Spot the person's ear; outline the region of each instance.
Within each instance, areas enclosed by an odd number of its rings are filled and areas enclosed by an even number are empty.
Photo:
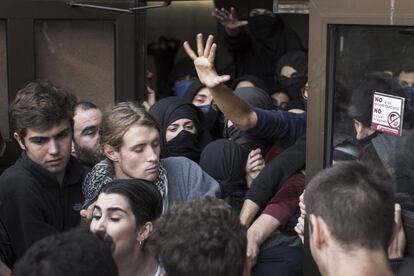
[[[147,239],[153,231],[153,223],[149,221],[148,221],[140,228],[138,232],[137,239],[139,241],[143,241]]]
[[[21,149],[25,151],[26,149],[26,148],[23,141],[22,140],[20,136],[17,132],[13,132],[15,133],[13,135],[15,139],[18,143]]]
[[[103,149],[105,156],[109,159],[114,162],[119,162],[119,152],[118,152],[111,146],[107,144],[106,143],[103,147]]]
[[[327,241],[327,230],[326,225],[320,217],[316,217],[316,216],[312,214],[311,213],[309,217],[310,229],[310,235],[312,239],[313,243],[316,248],[320,250],[324,245]]]

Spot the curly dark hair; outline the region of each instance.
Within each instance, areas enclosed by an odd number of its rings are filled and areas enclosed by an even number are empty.
[[[64,276],[118,276],[116,264],[112,256],[112,241],[108,240],[104,240],[100,237],[92,233],[87,229],[78,228],[64,233],[49,236],[35,243],[16,264],[14,268],[14,276],[53,276],[57,275]]]
[[[246,249],[247,245],[246,232],[246,228],[240,224],[238,217],[235,212],[222,201],[211,197],[206,197],[192,202],[179,204],[175,205],[156,223],[155,230],[149,239],[147,244],[154,253],[158,257],[168,276],[188,276],[192,275],[215,276],[238,276],[242,275],[246,262]]]
[[[36,81],[28,84],[22,89],[18,91],[16,96],[10,107],[10,116],[15,130],[23,140],[26,135],[27,128],[35,128],[41,130],[46,130],[66,119],[73,125],[73,118],[74,107],[77,101],[75,96],[69,93],[63,89],[54,85],[49,81]]]

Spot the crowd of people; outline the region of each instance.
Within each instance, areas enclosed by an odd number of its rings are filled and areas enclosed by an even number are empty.
[[[215,9],[212,14],[224,28],[226,38],[224,42],[232,56],[236,70],[230,74],[219,74],[215,68],[216,44],[211,34],[205,41],[202,34],[197,35],[195,49],[186,41],[183,46],[188,56],[159,86],[163,91],[150,91],[146,102],[118,102],[102,111],[93,103],[82,101],[49,81],[34,81],[18,91],[10,106],[14,137],[22,151],[20,158],[0,175],[0,275],[33,276],[50,275],[161,276],[303,275],[304,233],[308,232],[311,253],[322,275],[391,275],[411,260],[405,257],[406,238],[401,218],[401,209],[411,201],[413,152],[406,150],[413,135],[412,107],[414,67],[404,66],[395,78],[384,72],[370,73],[349,100],[348,119],[356,126],[352,142],[334,145],[332,167],[322,171],[305,186],[306,116],[308,89],[308,60],[297,34],[278,16],[265,9],[251,9],[248,20],[238,20],[235,9]],[[374,91],[407,98],[403,137],[390,137],[371,128],[372,106]],[[5,150],[0,139],[0,155]]]

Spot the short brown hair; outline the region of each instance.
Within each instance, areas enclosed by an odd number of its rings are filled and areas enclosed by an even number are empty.
[[[361,162],[351,161],[346,162],[342,161],[316,175],[307,186],[304,196],[304,200],[306,207],[306,213],[321,217],[329,227],[333,237],[345,248],[351,249],[356,246],[361,246],[373,250],[385,250],[388,246],[393,228],[394,218],[394,201],[390,179],[384,173]]]
[[[189,276],[193,275],[214,276],[238,276],[243,274],[246,262],[246,250],[247,246],[246,229],[240,222],[236,213],[221,200],[210,197],[205,197],[192,202],[176,204],[163,215],[156,224],[154,231],[147,241],[147,247],[158,257],[168,276]]]
[[[103,117],[102,123],[100,129],[100,145],[103,153],[103,146],[106,144],[112,146],[117,152],[122,145],[123,137],[132,125],[137,124],[143,126],[151,127],[156,128],[159,133],[160,129],[158,124],[148,112],[137,104],[133,102],[121,102],[111,107],[104,112]]]
[[[76,97],[63,89],[54,85],[49,81],[36,81],[28,84],[22,89],[18,91],[16,96],[10,107],[10,115],[14,129],[19,135],[21,139],[25,137],[27,132],[27,128],[33,128],[41,130],[46,130],[60,123],[62,120],[67,119],[72,125],[74,108],[76,101]]]

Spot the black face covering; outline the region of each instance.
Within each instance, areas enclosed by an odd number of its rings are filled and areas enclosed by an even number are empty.
[[[279,83],[281,87],[281,90],[287,94],[291,100],[301,99],[302,98],[302,94],[301,90],[304,86],[304,79],[302,78],[297,77],[294,77],[290,78],[285,78],[280,80]]]
[[[197,136],[194,134],[183,129],[178,135],[168,142],[167,141],[167,145],[170,155],[168,156],[183,156],[188,158],[196,162],[198,162],[200,158],[201,151],[199,147],[198,148],[198,143]]]
[[[194,160],[198,159],[198,157],[202,148],[211,141],[211,136],[205,128],[204,116],[198,108],[181,97],[167,97],[156,102],[150,109],[150,113],[157,121],[160,125],[161,129],[161,151],[160,155],[162,159],[171,156],[179,156],[178,152],[188,152],[184,156]],[[191,138],[188,140],[181,140],[177,137],[168,143],[166,140],[166,132],[169,125],[178,119],[188,119],[192,120],[197,130],[197,135],[190,134],[197,137],[193,139]],[[188,153],[193,147],[196,151],[194,154]],[[188,142],[192,145],[185,146]],[[182,150],[183,146],[187,150]],[[169,144],[174,145],[170,148]],[[195,140],[195,143],[189,140]],[[180,141],[183,145],[179,145]]]
[[[275,27],[275,18],[269,15],[258,15],[249,18],[249,23],[248,25],[251,32],[256,39],[265,39],[270,37],[273,35]]]
[[[209,104],[209,108],[205,114],[204,112],[205,123],[207,127],[207,129],[211,129],[213,127],[220,115],[220,112],[216,110],[210,105]]]
[[[200,162],[200,167],[211,176],[219,182],[221,190],[221,198],[226,200],[237,212],[240,211],[247,188],[245,168],[248,157],[248,152],[239,145],[232,141],[225,139],[218,139],[206,146],[201,155]]]

